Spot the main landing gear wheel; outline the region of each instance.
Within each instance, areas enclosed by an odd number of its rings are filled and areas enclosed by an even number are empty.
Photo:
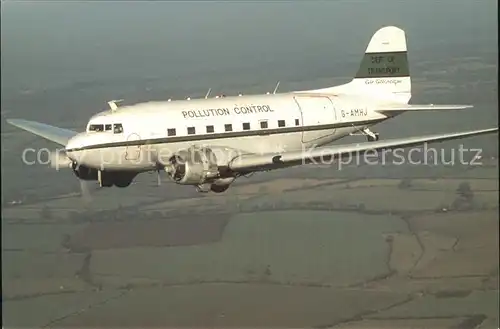
[[[110,187],[115,186],[121,188],[128,187],[132,183],[133,179],[136,175],[136,173],[128,173],[108,172],[98,171],[98,181],[101,187]]]
[[[133,181],[129,180],[118,180],[114,182],[114,184],[116,187],[123,188],[128,187],[131,183]]]
[[[229,185],[220,185],[212,184],[210,188],[212,192],[218,193],[222,193],[226,191],[229,187]]]

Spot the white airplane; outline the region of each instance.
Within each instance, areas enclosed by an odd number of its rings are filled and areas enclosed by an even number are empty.
[[[79,180],[97,180],[101,187],[128,187],[138,173],[165,170],[175,183],[195,186],[199,192],[224,192],[236,178],[253,172],[264,171],[315,162],[319,159],[339,159],[372,151],[400,148],[497,132],[498,128],[385,140],[379,140],[379,135],[368,128],[407,111],[452,110],[471,108],[467,105],[407,105],[411,97],[411,88],[405,32],[397,27],[389,26],[380,29],[372,37],[355,78],[347,84],[322,89],[281,93],[269,93],[262,95],[221,96],[212,98],[192,99],[172,101],[148,102],[119,107],[114,100],[109,102],[110,110],[99,113],[91,117],[84,132],[80,133],[36,122],[17,119],[7,120],[13,125],[61,145],[65,149],[53,153],[51,164],[57,168],[64,166],[72,168]],[[324,146],[329,143],[351,135],[360,133],[368,137],[365,143]]]

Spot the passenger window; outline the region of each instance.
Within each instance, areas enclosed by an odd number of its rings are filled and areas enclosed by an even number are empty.
[[[299,119],[295,119],[295,125],[298,126],[299,126]]]
[[[232,130],[232,124],[225,124],[225,131],[227,132],[231,132]]]
[[[250,123],[243,123],[243,130],[250,130]]]
[[[214,133],[214,126],[212,125],[208,125],[210,126],[206,126],[206,132],[209,133]]]
[[[268,127],[268,122],[266,121],[261,121],[260,123],[260,127],[263,129],[267,129]]]
[[[100,124],[93,124],[89,126],[89,131],[101,132],[104,131],[104,125]]]
[[[105,127],[106,132],[107,131],[111,131],[112,129],[112,125],[110,124],[106,124]]]
[[[278,120],[278,127],[285,127],[285,120]]]
[[[167,130],[167,135],[170,136],[175,136],[176,134],[176,130],[175,128],[171,128]]]
[[[123,131],[123,129],[122,124],[114,124],[114,133],[122,133]]]
[[[187,128],[187,132],[190,136],[191,135],[195,134],[195,127],[189,127]]]

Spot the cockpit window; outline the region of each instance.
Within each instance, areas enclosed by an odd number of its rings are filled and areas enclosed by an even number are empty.
[[[122,133],[123,131],[123,129],[122,124],[114,124],[114,130],[113,128],[114,133]]]
[[[115,133],[121,133],[123,132],[123,128],[122,124],[90,124],[88,127],[88,131],[91,132],[95,132],[112,131]]]
[[[88,130],[91,131],[100,132],[104,131],[104,125],[100,124],[92,124],[90,125]]]

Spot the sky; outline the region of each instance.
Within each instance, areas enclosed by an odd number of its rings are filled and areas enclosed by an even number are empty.
[[[91,1],[65,2],[3,2],[2,7],[2,96],[10,99],[21,93],[88,87],[110,87],[111,93],[131,93],[140,98],[141,89],[162,87],[182,91],[234,86],[243,88],[256,83],[269,90],[279,78],[283,83],[316,79],[320,77],[351,76],[373,32],[384,25],[398,25],[408,33],[410,53],[425,52],[432,56],[466,46],[471,54],[482,52],[487,44],[496,43],[496,2],[492,0],[469,1],[465,0],[424,1],[396,0],[373,1],[360,0],[356,1],[301,1],[251,2],[229,1],[95,2]]]

